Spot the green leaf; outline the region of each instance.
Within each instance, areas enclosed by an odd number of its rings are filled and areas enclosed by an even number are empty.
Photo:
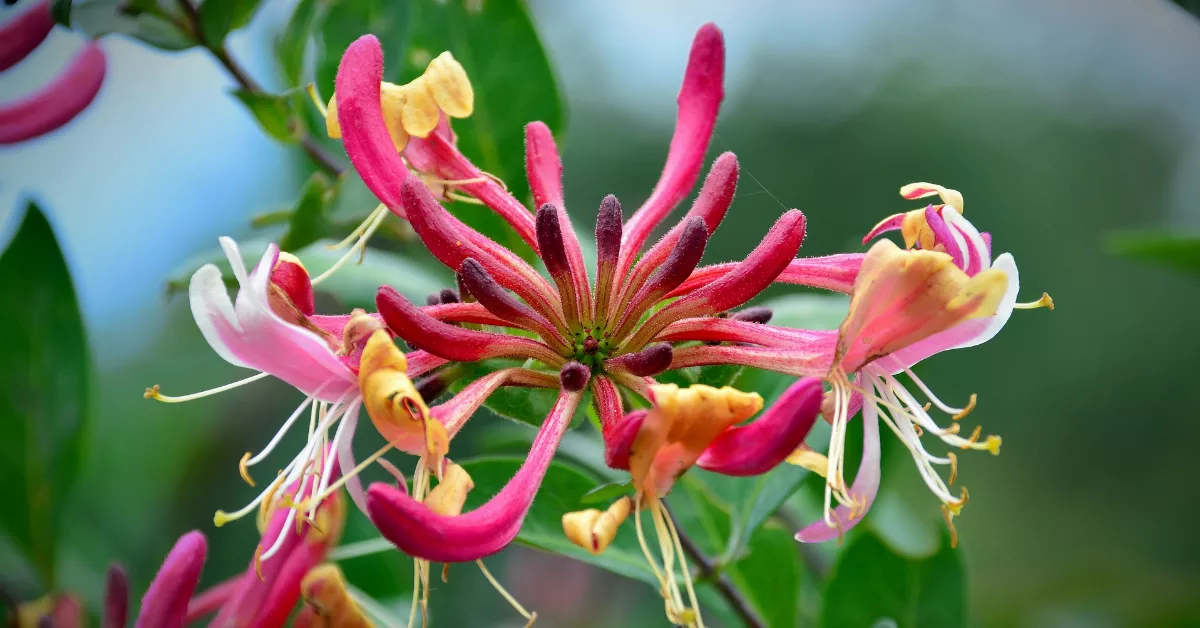
[[[1116,235],[1110,238],[1109,247],[1112,252],[1135,259],[1171,267],[1190,274],[1200,274],[1200,234],[1192,233],[1187,234],[1160,232],[1130,232]]]
[[[621,497],[632,493],[632,480],[627,480],[622,482],[610,482],[599,485],[593,488],[581,497],[580,503],[589,505],[596,504],[606,504],[615,500]]]
[[[302,122],[298,116],[293,115],[291,107],[291,94],[271,94],[249,91],[243,88],[232,89],[233,95],[237,98],[249,109],[265,132],[276,140],[287,143],[295,143],[298,139],[299,126]]]
[[[190,35],[179,27],[173,16],[153,5],[139,5],[126,9],[116,0],[99,0],[72,7],[71,20],[75,27],[94,39],[113,33],[127,35],[159,49],[171,51],[185,50],[197,45]]]
[[[337,198],[339,187],[320,172],[314,172],[301,191],[301,195],[289,217],[287,229],[279,242],[281,250],[287,251],[300,250],[332,232],[335,227],[327,217],[326,210]]]
[[[0,346],[4,346],[4,358],[0,363],[0,464],[5,481],[0,482],[0,523],[34,566],[47,589],[55,585],[55,545],[65,498],[77,474],[88,415],[90,364],[88,344],[70,273],[49,222],[36,205],[29,203],[21,227],[0,260],[0,313]]]
[[[329,7],[319,28],[320,49],[317,56],[316,83],[319,91],[327,99],[333,94],[335,79],[342,55],[350,44],[365,34],[370,33],[379,38],[383,48],[385,61],[384,81],[399,82],[404,66],[399,60],[404,57],[409,19],[409,3],[395,0],[335,0]]]
[[[726,386],[733,386],[741,374],[743,370],[742,366],[732,365],[714,365],[710,366],[701,367],[697,379],[698,384],[706,385],[718,388]]]
[[[853,536],[849,545],[844,549],[834,567],[825,591],[821,620],[823,626],[830,628],[871,626],[886,618],[892,619],[899,628],[924,628],[961,627],[967,624],[965,571],[960,554],[949,546],[948,539],[944,538],[939,552],[927,558],[908,558],[895,554],[878,537],[864,531]]]
[[[563,514],[587,508],[580,500],[596,483],[595,477],[576,466],[557,460],[550,465],[539,491],[516,539],[518,543],[541,550],[568,556],[612,572],[658,586],[638,545],[632,519],[622,526],[612,544],[601,554],[596,556],[570,542],[563,533],[561,519]],[[465,511],[477,508],[500,491],[519,468],[524,459],[515,457],[488,457],[459,462],[472,477],[475,486],[468,496]]]
[[[784,463],[767,473],[753,478],[738,478],[739,482],[751,484],[748,488],[741,488],[736,499],[731,504],[731,531],[722,554],[722,561],[734,560],[744,551],[749,540],[757,531],[783,504],[802,484],[808,475],[808,471],[800,467]]]
[[[315,291],[336,297],[344,308],[343,313],[356,306],[373,311],[375,296],[380,286],[390,284],[411,300],[423,302],[424,296],[452,284],[453,280],[442,268],[427,268],[414,261],[396,254],[376,249],[369,249],[361,265],[351,261],[317,287]],[[172,273],[165,288],[168,296],[187,291],[191,276],[204,264],[213,263],[221,269],[228,285],[232,288],[237,285],[221,249],[217,248],[198,255],[180,265],[180,269]],[[312,277],[327,271],[345,253],[345,249],[329,250],[330,240],[320,240],[302,249],[289,251],[301,260]],[[253,266],[265,251],[267,243],[264,239],[238,243],[247,265]]]
[[[799,610],[798,601],[802,575],[796,544],[789,532],[777,523],[759,528],[750,539],[746,555],[731,563],[724,563],[722,571],[768,625],[791,628],[796,625]],[[683,477],[676,485],[670,501],[679,526],[694,540],[701,550],[711,557],[723,548],[731,531],[731,517],[728,508],[693,473]]]
[[[316,0],[300,0],[296,5],[285,29],[276,42],[276,56],[288,87],[300,87],[306,68],[307,53],[313,31],[323,18],[327,3]]]
[[[199,13],[201,29],[206,45],[215,50],[221,48],[228,34],[247,25],[250,21],[261,4],[261,0],[205,0],[199,9]]]
[[[51,7],[51,13],[55,22],[68,28],[71,26],[71,16],[72,0],[53,0]]]
[[[412,0],[409,39],[405,59],[407,80],[424,72],[429,61],[448,49],[463,66],[472,82],[475,94],[474,112],[469,118],[453,121],[459,148],[479,168],[502,179],[520,200],[529,197],[524,168],[524,127],[528,122],[540,120],[561,135],[565,124],[565,113],[553,71],[524,3],[518,0],[489,0],[485,2],[440,2],[436,0]],[[455,207],[460,218],[498,242],[525,256],[533,252],[501,218],[492,212],[475,206]]]

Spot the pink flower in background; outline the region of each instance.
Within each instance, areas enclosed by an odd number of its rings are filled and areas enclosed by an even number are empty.
[[[98,93],[105,77],[107,63],[105,54],[97,42],[91,41],[84,44],[62,72],[34,93],[23,98],[0,104],[0,145],[16,144],[47,134],[65,125],[90,105]],[[54,23],[49,0],[41,0],[0,27],[0,72],[7,70],[28,56],[40,45],[53,29]]]

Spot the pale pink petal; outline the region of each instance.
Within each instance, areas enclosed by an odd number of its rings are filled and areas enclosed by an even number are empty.
[[[851,518],[851,509],[841,505],[836,508],[833,517],[840,527],[831,527],[822,519],[810,524],[795,535],[795,540],[806,543],[824,542],[842,536],[861,521],[868,511],[877,495],[880,479],[880,446],[878,424],[878,411],[874,404],[866,404],[863,408],[863,451],[860,465],[849,491],[850,497],[862,503]]]
[[[72,59],[64,71],[37,92],[14,102],[0,104],[0,145],[13,144],[44,135],[61,127],[69,122],[91,104],[101,88],[106,72],[106,56],[98,42],[90,41]]]
[[[679,320],[666,327],[658,336],[658,340],[672,342],[700,341],[749,343],[780,348],[815,348],[819,350],[836,346],[837,330],[810,330],[786,328],[767,324],[711,317],[697,317]]]
[[[898,213],[884,219],[871,229],[863,238],[862,243],[866,244],[871,240],[885,233],[901,229],[905,215],[904,213]]]

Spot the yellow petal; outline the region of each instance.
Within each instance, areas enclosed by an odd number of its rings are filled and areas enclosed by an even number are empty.
[[[801,444],[795,451],[786,458],[786,462],[793,465],[799,466],[819,475],[826,478],[828,467],[828,460],[826,456],[810,449],[807,445]]]
[[[923,182],[918,182],[903,186],[900,190],[901,197],[911,200],[936,195],[940,197],[943,203],[951,206],[963,213],[963,196],[959,191],[931,183]]]
[[[333,139],[342,139],[341,130],[337,110],[336,95],[330,98],[326,110],[326,114],[325,118],[328,136]]]
[[[633,444],[630,465],[635,487],[645,496],[660,497],[666,494],[677,477],[693,465],[700,455],[725,429],[754,415],[762,408],[762,399],[757,393],[746,393],[727,386],[719,389],[703,385],[695,385],[682,389],[673,384],[651,386],[654,406],[647,414]]]
[[[562,520],[564,533],[571,542],[595,555],[602,553],[614,540],[620,526],[630,513],[633,501],[627,496],[615,501],[604,513],[596,509],[591,509],[563,514]]]
[[[404,355],[396,346],[387,331],[377,330],[369,338],[363,351],[360,363],[359,382],[365,408],[377,429],[387,441],[403,451],[416,454],[425,453],[431,440],[436,440],[436,433],[441,424],[430,417],[428,408],[410,380],[405,373],[407,365]]]
[[[408,143],[410,134],[405,128],[403,119],[407,97],[404,87],[385,82],[381,86],[381,105],[385,122],[394,145],[398,152],[403,150]]]
[[[402,117],[403,128],[410,135],[423,138],[428,136],[437,126],[441,111],[429,87],[426,77],[422,76],[402,87],[404,99]]]
[[[456,516],[461,514],[467,495],[474,486],[473,481],[469,475],[460,465],[450,463],[442,479],[428,494],[423,503],[433,511],[444,516]]]
[[[431,61],[425,73],[430,91],[438,105],[449,117],[464,118],[472,115],[474,98],[472,86],[464,69],[448,50]]]

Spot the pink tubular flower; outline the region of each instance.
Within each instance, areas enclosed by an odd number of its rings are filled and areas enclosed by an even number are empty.
[[[559,375],[550,385],[562,390],[558,403],[543,425],[527,462],[503,491],[478,511],[454,516],[438,515],[393,486],[375,485],[368,494],[368,512],[383,534],[408,553],[432,560],[470,560],[496,552],[514,538],[582,391],[591,390],[597,403],[610,462],[633,435],[636,419],[624,416],[619,391],[621,386],[648,397],[655,375],[673,367],[678,345],[695,345],[727,311],[741,307],[779,277],[790,272],[793,282],[833,286],[856,261],[813,262],[789,272],[804,237],[805,217],[797,209],[785,213],[744,261],[722,266],[710,282],[690,282],[708,240],[732,204],[738,176],[737,158],[729,152],[716,159],[691,209],[675,227],[637,259],[651,232],[690,191],[700,173],[722,96],[724,45],[720,30],[707,24],[696,34],[680,94],[678,122],[662,177],[647,202],[625,222],[615,196],[603,200],[595,228],[598,265],[593,278],[584,264],[579,241],[563,205],[560,159],[548,127],[537,121],[526,126],[526,172],[539,209],[532,214],[499,184],[481,173],[455,149],[450,132],[410,138],[399,155],[388,125],[386,97],[381,100],[382,54],[378,40],[365,35],[349,47],[340,65],[335,95],[341,136],[351,162],[371,190],[394,213],[407,218],[432,255],[459,274],[464,293],[502,326],[527,333],[517,334],[463,328],[437,318],[431,308],[420,308],[386,286],[377,294],[378,313],[390,330],[415,347],[452,362],[474,362],[497,358],[535,362],[534,373]],[[516,255],[452,216],[427,188],[429,177],[461,181],[457,188],[498,213],[532,244],[549,272],[549,282]],[[699,458],[699,464],[734,474],[761,473],[782,460],[800,441],[789,437],[787,452],[740,447],[753,441],[756,431],[783,421],[802,439],[807,429],[794,411],[781,411],[760,426],[732,429]],[[471,396],[471,411],[483,402],[489,390]],[[697,324],[681,329],[681,321]],[[530,385],[509,379],[509,385]]]
[[[0,104],[0,145],[15,144],[47,134],[70,122],[94,100],[103,82],[106,70],[106,55],[96,42],[87,42],[75,56],[64,71],[37,92],[16,101]],[[0,27],[0,73],[8,69],[33,52],[48,35],[54,24],[49,1],[43,0]]]
[[[154,580],[143,597],[135,628],[182,628],[185,624],[188,605],[199,579],[207,553],[207,540],[199,531],[192,531],[180,538],[168,555]]]

